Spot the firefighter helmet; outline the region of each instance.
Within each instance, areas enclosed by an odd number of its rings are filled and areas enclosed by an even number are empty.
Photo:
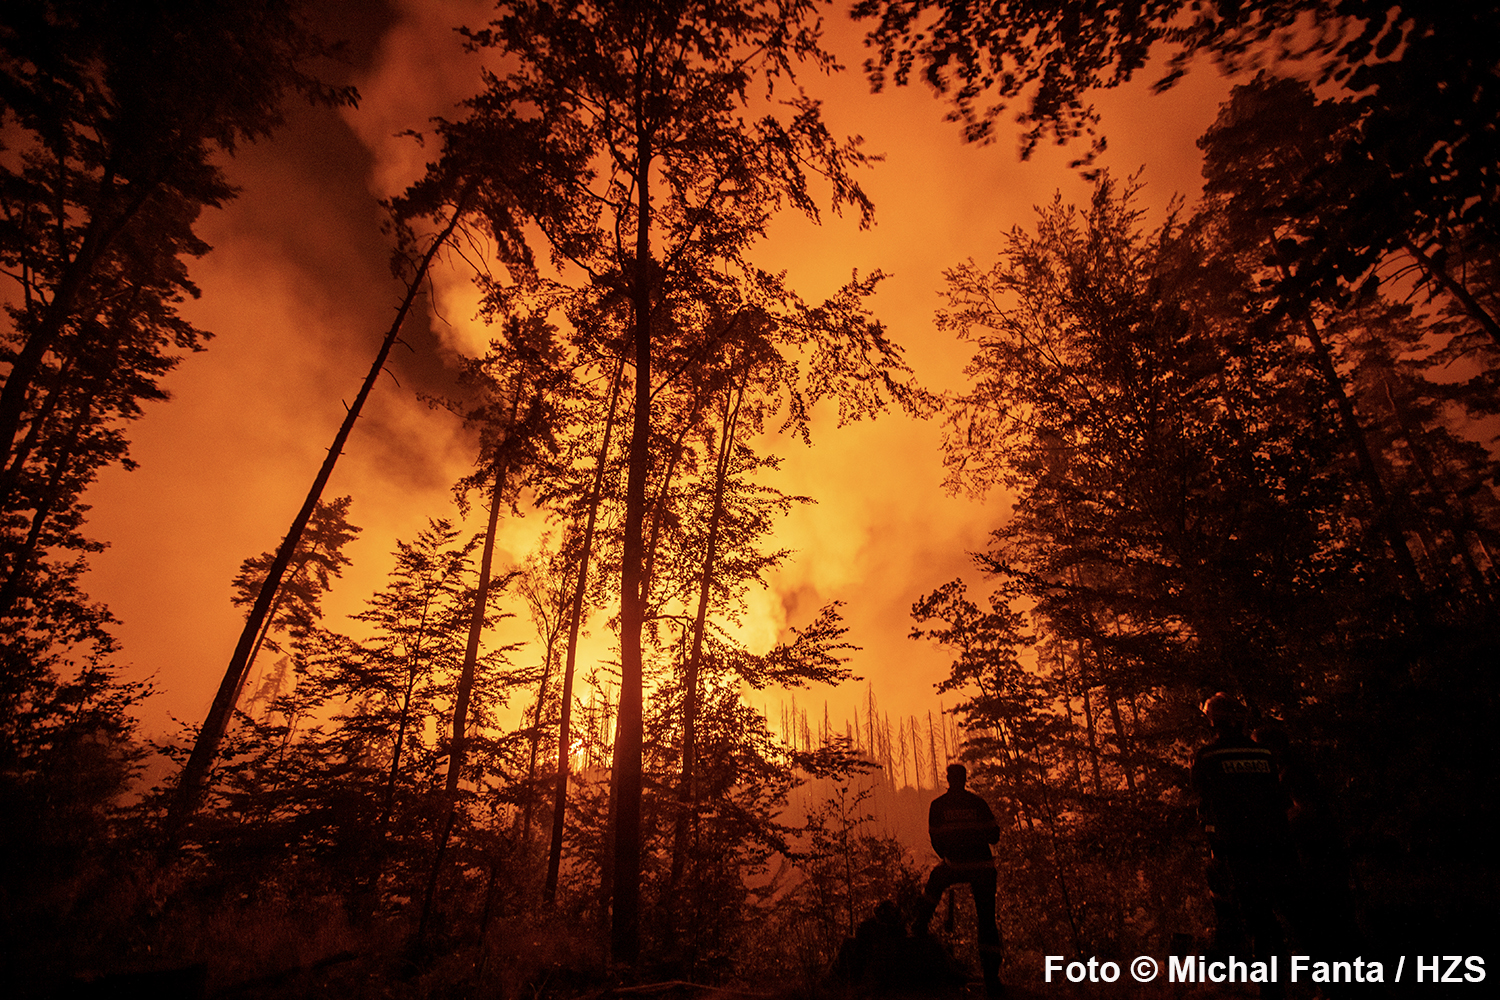
[[[1221,691],[1210,697],[1203,705],[1203,711],[1212,726],[1242,723],[1248,715],[1245,707],[1236,697]]]

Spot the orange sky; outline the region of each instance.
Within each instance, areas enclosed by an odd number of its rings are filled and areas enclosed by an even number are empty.
[[[113,610],[131,676],[154,676],[159,692],[141,713],[149,733],[162,732],[169,715],[201,723],[243,622],[229,602],[231,580],[245,557],[274,547],[287,528],[388,324],[402,290],[389,278],[378,198],[400,191],[431,154],[393,135],[454,111],[454,103],[480,87],[476,58],[463,53],[451,28],[484,21],[489,3],[403,0],[389,22],[330,20],[330,31],[354,34],[361,109],[342,113],[299,108],[275,140],[245,151],[228,169],[244,193],[226,210],[204,215],[199,231],[216,249],[192,267],[204,296],[183,311],[215,336],[206,353],[189,357],[166,381],[174,400],[152,406],[130,432],[139,471],[107,469],[89,494],[91,533],[112,546],[94,558],[87,590]],[[965,557],[1006,514],[1003,496],[977,504],[942,492],[937,428],[896,414],[840,430],[820,412],[811,450],[787,439],[769,446],[786,460],[776,486],[820,501],[787,517],[775,542],[798,550],[767,592],[753,596],[747,639],[761,648],[829,600],[843,599],[853,641],[864,648],[852,662],[893,716],[937,707],[933,686],[947,671],[942,652],[907,639],[911,601],[962,572],[977,583]],[[859,269],[889,272],[874,306],[924,383],[936,389],[958,385],[967,348],[933,329],[943,270],[965,259],[992,262],[1002,234],[1060,189],[1067,200],[1084,200],[1088,188],[1065,164],[1076,153],[1045,148],[1023,165],[1010,134],[991,147],[965,146],[929,91],[914,87],[873,96],[857,71],[831,79],[806,78],[807,91],[822,98],[834,133],[859,133],[887,159],[862,180],[877,209],[874,230],[860,232],[852,219],[827,218],[821,229],[793,218],[779,219],[757,255],[763,266],[789,270],[790,285],[808,299],[822,298]],[[396,539],[411,539],[429,517],[456,516],[448,489],[472,458],[455,420],[420,403],[416,394],[445,388],[455,350],[484,343],[464,278],[455,272],[439,279],[440,299],[405,335],[413,351],[398,351],[356,430],[324,498],[353,494],[352,520],[365,531],[348,551],[356,564],[325,603],[328,626],[338,628],[384,580]],[[1098,97],[1111,147],[1101,163],[1120,176],[1142,168],[1154,222],[1173,191],[1196,197],[1199,185],[1196,138],[1210,122],[1229,85],[1202,65],[1169,95],[1150,97],[1144,84]],[[505,523],[499,558],[519,562],[546,526],[539,516]],[[862,683],[798,694],[799,704],[829,703],[836,720],[865,695]],[[861,62],[860,31],[831,14],[830,45],[850,67]],[[524,616],[499,640],[524,639]]]

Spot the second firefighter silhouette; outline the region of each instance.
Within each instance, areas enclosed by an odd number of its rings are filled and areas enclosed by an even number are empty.
[[[1001,937],[996,921],[997,869],[989,846],[998,842],[1000,831],[991,809],[984,799],[966,789],[967,772],[963,765],[953,764],[947,768],[948,791],[932,802],[929,813],[929,832],[932,845],[941,860],[931,873],[914,915],[913,932],[923,934],[944,892],[958,883],[969,883],[973,894],[977,923],[977,937],[986,990],[992,997],[1000,994]]]
[[[1208,879],[1216,919],[1214,951],[1222,955],[1242,950],[1247,932],[1254,958],[1264,962],[1284,951],[1284,940],[1276,912],[1285,908],[1292,862],[1287,811],[1291,803],[1279,780],[1274,753],[1245,735],[1246,708],[1234,697],[1220,691],[1206,702],[1203,709],[1216,738],[1197,752],[1192,771],[1192,783],[1199,799],[1199,812],[1211,850]],[[1279,983],[1262,985],[1261,996],[1281,996]]]

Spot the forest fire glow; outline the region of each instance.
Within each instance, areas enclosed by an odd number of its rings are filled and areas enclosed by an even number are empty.
[[[1497,874],[1486,843],[1497,798],[1483,740],[1494,731],[1500,505],[1500,191],[1496,187],[1500,7],[1329,3],[1158,5],[1127,18],[1108,5],[784,0],[584,0],[571,4],[469,0],[14,0],[0,18],[0,914],[17,936],[2,972],[29,996],[115,989],[120,975],[167,995],[534,995],[559,1000],[635,991],[964,995],[1130,968],[1120,954],[1195,970],[1217,954],[1264,971],[1355,955],[1380,970],[1447,949],[1484,962],[1476,930]]]

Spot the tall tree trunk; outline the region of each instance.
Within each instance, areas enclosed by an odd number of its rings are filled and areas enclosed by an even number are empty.
[[[720,446],[715,471],[715,484],[690,652],[683,682],[683,735],[678,792],[678,812],[674,833],[672,862],[669,885],[674,889],[679,884],[684,868],[693,812],[696,807],[695,777],[696,725],[698,710],[698,685],[711,591],[728,477],[732,462],[737,423],[749,370],[748,366],[737,390],[726,394]]]
[[[484,628],[492,576],[494,550],[500,510],[503,504],[509,461],[506,446],[503,442],[495,459],[495,468],[490,507],[473,608],[470,617],[464,658],[456,691],[452,723],[452,741],[444,792],[451,804],[456,795],[467,753],[467,718],[477,667],[478,652]],[[519,394],[511,405],[510,424],[514,426],[519,407]]]
[[[685,438],[697,427],[702,407],[709,393],[701,387],[694,394],[688,418],[682,422],[670,451],[670,457],[658,488],[656,502],[652,507],[651,528],[644,550],[645,565],[642,575],[642,607],[649,608],[661,528],[666,516],[667,505],[666,500],[678,466],[685,449]],[[705,337],[705,349],[666,377],[673,378],[683,373],[691,363],[702,361],[708,349],[725,339],[733,329],[742,311],[738,309],[721,331],[710,337]]]
[[[654,579],[655,561],[659,545],[660,531],[666,515],[667,497],[681,457],[685,449],[685,438],[697,425],[699,414],[699,402],[696,398],[688,419],[683,423],[671,449],[671,456],[662,475],[655,502],[652,507],[651,528],[644,546],[644,568],[642,572],[642,608],[649,608],[651,590]]]
[[[610,440],[614,426],[625,359],[623,353],[617,365],[611,388],[609,412],[602,437],[579,556],[578,572],[571,611],[560,704],[558,760],[549,851],[543,898],[546,903],[554,902],[559,877],[570,769],[571,711],[578,639],[587,589],[588,571],[598,510],[601,502],[604,473],[607,467]]]
[[[47,395],[31,420],[25,437],[14,445],[0,482],[0,507],[7,503],[21,480],[25,464],[41,440],[59,405],[71,396],[83,401],[69,422],[61,444],[51,459],[52,469],[37,497],[31,527],[21,547],[12,557],[0,595],[0,619],[10,615],[32,561],[40,551],[43,529],[57,508],[62,485],[79,453],[83,430],[93,421],[97,395],[103,389],[106,376],[85,376],[71,391],[68,384],[69,372],[92,354],[97,368],[109,354],[118,352],[126,334],[118,320],[110,329],[110,338],[99,344],[91,344],[60,364],[55,387]],[[137,287],[127,311],[134,309],[141,296]],[[15,377],[14,368],[8,377]]]
[[[78,357],[74,355],[62,360],[50,391],[42,398],[33,415],[29,418],[25,436],[13,446],[0,478],[0,507],[8,502],[18,483],[22,470],[40,442],[44,432],[50,425],[59,405],[73,395],[69,382],[78,366]],[[87,379],[82,383],[80,395],[88,397],[93,391],[89,384],[94,380]]]
[[[410,707],[415,677],[415,665],[410,673],[400,712],[398,728],[392,752],[392,757],[383,798],[381,818],[377,826],[382,840],[393,816],[395,791],[399,780],[399,767],[404,748],[405,735],[409,724]]]
[[[651,349],[652,287],[650,173],[653,143],[647,130],[643,88],[638,93],[635,180],[637,188],[636,241],[633,282],[634,317],[635,401],[628,467],[626,504],[621,573],[621,680],[611,781],[614,849],[611,926],[611,955],[617,962],[634,963],[639,954],[639,918],[643,725],[644,704],[642,631],[644,622],[643,562],[643,530],[646,484],[649,473],[651,418]]]
[[[920,734],[917,720],[915,716],[908,716],[909,739],[915,787],[919,793],[923,790],[922,782],[922,774],[920,758]]]
[[[548,684],[550,680],[555,657],[557,635],[555,626],[547,638],[544,656],[544,661],[533,718],[532,732],[530,740],[526,785],[527,792],[521,819],[521,842],[523,847],[529,845],[535,795],[536,769],[540,743],[543,714]]]
[[[403,691],[397,731],[394,741],[379,818],[373,830],[365,834],[367,846],[363,862],[364,868],[357,876],[353,899],[370,908],[361,913],[361,918],[373,914],[377,899],[380,877],[386,866],[387,837],[394,814],[394,802],[400,774],[399,768],[404,752],[407,732],[410,726],[411,705],[421,662],[421,646],[431,602],[430,594],[424,601],[418,625],[416,644],[408,659],[406,684]],[[283,743],[282,756],[290,740],[290,719],[287,740]]]
[[[1052,800],[1047,782],[1047,771],[1040,759],[1037,763],[1039,788],[1045,813],[1044,817],[1051,839],[1055,873],[1065,911],[1069,924],[1075,951],[1079,953],[1083,952],[1080,930],[1071,899],[1071,895],[1063,863],[1063,844],[1058,832],[1058,821],[1057,810]]]
[[[467,751],[467,718],[477,666],[478,652],[486,615],[499,513],[503,500],[507,469],[507,458],[503,453],[495,455],[495,469],[490,508],[473,608],[470,617],[465,655],[455,695],[450,750],[442,804],[442,816],[440,830],[436,838],[433,866],[427,885],[416,938],[420,948],[429,922],[438,880],[457,811],[457,795]],[[518,394],[512,408],[511,423],[513,427],[520,398]]]
[[[115,192],[113,171],[107,168],[99,186],[101,196],[90,211],[90,220],[76,255],[65,266],[52,298],[44,308],[40,322],[13,358],[5,383],[0,389],[0,447],[4,460],[0,465],[8,465],[32,385],[41,371],[43,358],[56,345],[76,307],[90,275],[116,239],[158,189],[159,179],[147,177],[115,218],[106,218],[104,200]],[[63,252],[63,241],[59,240],[59,253]]]
[[[898,718],[896,729],[897,736],[896,741],[896,754],[900,761],[902,770],[902,788],[910,787],[910,773],[907,766],[908,748],[905,723]]]
[[[1063,694],[1062,703],[1065,713],[1066,731],[1072,733],[1075,729],[1074,715],[1072,711],[1065,652],[1060,639],[1056,647],[1056,660]],[[1072,774],[1073,786],[1081,795],[1083,788],[1083,781],[1081,767],[1076,742],[1070,739],[1067,744],[1068,757],[1072,765]]]
[[[1016,808],[1019,817],[1026,825],[1029,831],[1033,826],[1031,814],[1032,807],[1026,794],[1024,784],[1025,759],[1016,745],[1013,732],[1006,725],[1002,724],[992,729],[993,738],[1001,747],[1003,759],[1006,765],[1006,773],[1012,786],[1010,797]]]
[[[927,713],[927,731],[929,746],[930,760],[932,767],[933,787],[935,791],[942,788],[943,775],[939,769],[939,760],[938,747],[930,708]]]
[[[346,416],[305,499],[280,546],[244,626],[207,717],[181,775],[165,822],[164,850],[171,853],[176,848],[185,823],[196,812],[207,777],[231,717],[255,641],[297,547],[357,419],[384,366],[424,282],[433,259],[457,227],[469,198],[466,192],[455,205],[453,216],[430,246],[419,263],[395,318],[353,403],[347,409]]]
[[[241,677],[240,686],[235,695],[235,703],[238,704],[248,682],[259,653],[265,642],[274,624],[275,618],[283,603],[289,587],[307,566],[316,550],[314,549],[290,567],[290,571],[283,579],[285,586],[279,587],[276,596],[265,617],[250,653]]]
[[[957,754],[957,747],[950,742],[948,733],[949,721],[944,704],[940,698],[938,722],[943,758],[947,762],[952,762]]]
[[[73,421],[47,482],[38,499],[26,538],[14,555],[8,573],[0,590],[0,618],[10,616],[32,562],[41,548],[41,541],[44,529],[56,506],[59,492],[77,454],[79,439],[92,411],[91,404],[86,404]]]
[[[399,780],[399,766],[404,751],[405,735],[410,723],[410,708],[421,663],[422,644],[426,634],[425,629],[432,599],[430,593],[424,598],[421,617],[418,624],[416,644],[411,653],[407,668],[407,678],[399,718],[398,729],[392,752],[392,756],[378,829],[383,840],[393,815],[395,791]]]
[[[1122,720],[1117,698],[1110,686],[1106,684],[1103,689],[1106,698],[1112,724],[1121,767],[1126,781],[1127,789],[1132,799],[1136,796],[1136,786],[1132,758],[1127,735]]]
[[[1118,703],[1116,679],[1118,668],[1112,667],[1106,676],[1101,676],[1103,692],[1107,700],[1121,767],[1126,780],[1127,789],[1133,799],[1136,795],[1137,791],[1134,769],[1134,754],[1131,748],[1131,740],[1124,725]],[[1117,635],[1121,632],[1120,616],[1117,611],[1114,615],[1114,628]]]
[[[1086,673],[1083,643],[1080,639],[1077,644],[1078,683],[1082,696],[1083,712],[1086,723],[1087,744],[1091,768],[1091,773],[1095,795],[1102,795],[1103,791],[1095,721],[1091,698],[1091,682]]]
[[[895,752],[889,715],[888,710],[881,725],[883,760],[883,766],[890,779],[892,790],[896,790],[894,775]]]

